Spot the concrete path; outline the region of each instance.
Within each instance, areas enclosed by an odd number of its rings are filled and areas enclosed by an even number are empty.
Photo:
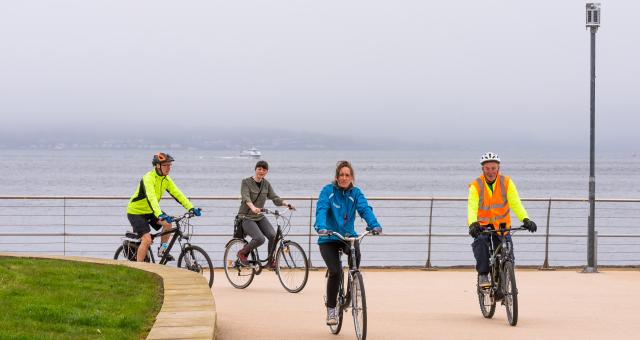
[[[640,270],[614,270],[593,274],[581,274],[575,270],[555,271],[518,270],[516,274],[519,288],[520,315],[517,327],[508,326],[504,307],[499,305],[493,319],[484,319],[480,313],[475,287],[475,273],[471,271],[442,270],[438,271],[365,270],[364,275],[369,315],[369,339],[517,339],[572,340],[595,339],[640,339]],[[324,322],[325,310],[323,305],[324,283],[324,271],[312,271],[307,286],[300,294],[286,293],[273,272],[262,272],[246,290],[234,289],[227,281],[223,271],[218,270],[213,288],[218,314],[218,339],[355,339],[351,314],[345,315],[345,324],[339,336],[332,335]]]

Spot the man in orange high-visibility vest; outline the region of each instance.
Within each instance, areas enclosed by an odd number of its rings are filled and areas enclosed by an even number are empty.
[[[476,269],[478,273],[478,286],[483,287],[489,287],[490,283],[488,278],[489,268],[489,255],[490,237],[494,237],[494,244],[500,242],[496,235],[482,234],[482,230],[492,226],[497,229],[501,224],[505,225],[507,230],[511,228],[510,214],[512,209],[519,220],[523,222],[523,227],[534,233],[537,229],[536,224],[528,218],[528,214],[522,204],[514,182],[510,178],[499,173],[500,167],[500,159],[498,155],[489,151],[481,156],[481,162],[482,175],[469,184],[468,203],[468,213],[469,233],[474,239],[472,246],[476,262]]]

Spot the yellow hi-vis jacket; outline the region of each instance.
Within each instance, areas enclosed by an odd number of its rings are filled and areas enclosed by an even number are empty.
[[[163,213],[159,205],[163,192],[166,191],[179,203],[187,210],[193,208],[192,204],[174,183],[172,179],[168,176],[159,176],[154,168],[143,176],[136,190],[131,198],[127,208],[127,213],[138,215],[153,213],[157,217]]]
[[[511,209],[516,214],[517,218],[521,221],[529,217],[521,202],[515,183],[511,181],[509,177],[498,174],[496,180],[493,184],[493,190],[490,189],[483,175],[480,176],[475,180],[469,184],[468,203],[468,225],[477,221],[483,226],[493,224],[495,228],[498,228],[500,223],[507,223],[507,230],[511,227],[510,215]]]

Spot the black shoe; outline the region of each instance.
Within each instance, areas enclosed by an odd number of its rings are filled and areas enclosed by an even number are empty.
[[[481,288],[489,288],[491,285],[490,281],[489,283],[488,275],[484,274],[486,275],[479,275],[478,278],[478,286]]]

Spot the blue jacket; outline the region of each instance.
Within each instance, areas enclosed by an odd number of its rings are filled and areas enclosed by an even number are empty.
[[[328,184],[322,190],[317,202],[315,227],[316,231],[324,229],[333,231],[343,235],[357,236],[354,225],[356,211],[367,223],[367,230],[380,226],[367,200],[364,195],[358,187],[351,187],[350,189],[344,190],[333,184]],[[335,236],[320,236],[318,239],[318,244],[339,241]]]

